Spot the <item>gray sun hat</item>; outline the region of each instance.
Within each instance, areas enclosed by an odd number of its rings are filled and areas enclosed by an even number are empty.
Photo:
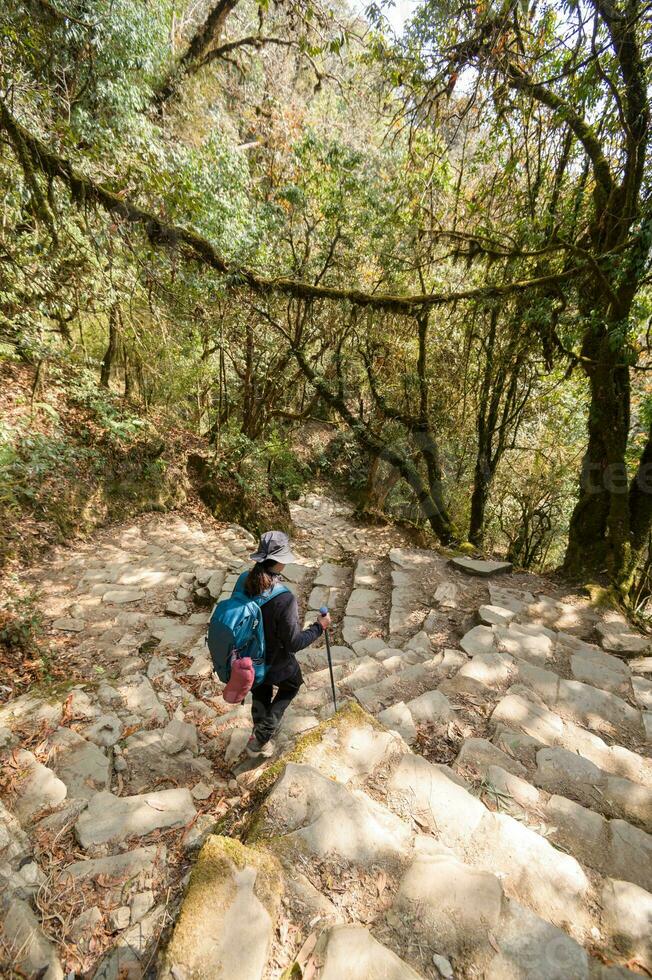
[[[260,537],[258,549],[256,552],[250,555],[250,559],[258,563],[267,560],[273,560],[282,564],[295,563],[296,559],[290,548],[288,535],[281,531],[267,531]]]

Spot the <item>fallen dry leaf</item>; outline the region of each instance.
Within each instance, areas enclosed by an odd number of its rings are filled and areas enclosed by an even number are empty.
[[[495,951],[500,954],[501,950],[494,936],[489,932],[487,935],[489,943]]]
[[[305,940],[296,958],[296,962],[303,971],[311,955],[316,945],[318,936],[317,932],[313,931]]]

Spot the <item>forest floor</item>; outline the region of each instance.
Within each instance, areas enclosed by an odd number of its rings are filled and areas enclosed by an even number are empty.
[[[255,541],[246,529],[190,515],[148,514],[99,532],[74,547],[62,547],[18,576],[44,623],[48,670],[22,694],[20,669],[0,711],[2,782],[0,873],[3,885],[0,973],[9,977],[175,978],[387,978],[598,978],[610,980],[651,973],[652,859],[652,764],[649,757],[652,666],[647,639],[636,635],[618,614],[545,577],[459,566],[449,553],[412,547],[405,533],[392,526],[361,526],[345,505],[313,492],[291,507],[299,563],[285,570],[308,621],[327,603],[335,618],[332,652],[339,710],[334,714],[323,642],[299,655],[306,683],[285,717],[273,758],[255,766],[242,754],[250,730],[249,707],[225,705],[203,641],[211,604],[229,592]]]

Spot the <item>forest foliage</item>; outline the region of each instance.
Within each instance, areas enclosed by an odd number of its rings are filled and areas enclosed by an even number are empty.
[[[581,580],[609,579],[627,602],[643,610],[651,593],[652,472],[650,365],[652,198],[650,180],[651,5],[643,0],[461,3],[457,0],[420,0],[400,37],[393,34],[381,6],[351,8],[342,0],[198,0],[6,0],[0,15],[0,356],[5,372],[30,365],[34,387],[20,425],[9,415],[0,428],[0,507],[6,520],[17,507],[37,509],[48,482],[39,466],[111,468],[111,455],[56,418],[48,394],[56,384],[100,417],[109,442],[153,446],[184,429],[203,480],[227,494],[227,481],[280,509],[317,473],[337,479],[364,512],[382,512],[425,526],[443,542],[503,553],[523,567],[556,567]],[[301,451],[310,424],[330,433],[327,450]],[[180,464],[162,446],[160,468]]]

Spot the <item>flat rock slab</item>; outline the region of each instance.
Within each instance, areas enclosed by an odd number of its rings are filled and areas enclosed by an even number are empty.
[[[157,845],[152,845],[133,849],[124,853],[83,861],[75,862],[65,867],[60,873],[60,879],[70,878],[74,880],[94,880],[100,876],[104,876],[119,883],[138,876],[152,877],[157,861],[164,863],[165,859],[165,849]]]
[[[170,621],[166,621],[166,626],[152,630],[152,635],[156,638],[160,640],[159,650],[184,650],[192,645],[203,632],[202,626],[198,626],[174,623]]]
[[[119,604],[125,604],[140,601],[146,597],[146,592],[139,590],[131,589],[114,590],[110,589],[102,594],[104,603]]]
[[[631,657],[639,657],[650,652],[652,645],[651,639],[631,631],[626,625],[617,622],[607,623],[596,624],[596,632],[600,639],[601,645],[605,650]]]
[[[439,557],[436,552],[426,550],[401,548],[392,548],[389,553],[389,557],[391,562],[401,568],[407,570],[418,571],[426,568],[432,565],[435,560]]]
[[[70,617],[63,617],[56,620],[51,624],[53,628],[61,631],[78,633],[83,631],[87,625],[83,620]]]
[[[430,763],[422,757],[410,754],[403,757],[393,773],[388,784],[388,794],[399,811],[418,818],[420,824],[435,833],[443,844],[454,849],[463,846],[479,824],[487,811],[483,804],[460,784],[459,777],[446,767],[439,767]]]
[[[41,764],[30,751],[18,750],[12,756],[18,768],[18,780],[16,786],[16,798],[13,808],[20,822],[24,824],[33,819],[44,809],[57,806],[67,797],[67,788],[64,782],[56,776],[53,770]]]
[[[58,726],[62,713],[62,707],[60,703],[53,703],[41,698],[26,694],[10,701],[0,708],[0,725],[12,727],[11,722],[26,723],[38,727],[40,723],[47,722],[49,726]]]
[[[143,836],[159,828],[182,827],[194,817],[196,812],[189,789],[173,789],[128,797],[117,797],[108,792],[97,793],[91,800],[88,807],[80,816],[75,825],[75,834],[82,847],[87,848],[100,844],[124,841],[133,836]]]
[[[272,942],[282,889],[281,868],[271,855],[244,846],[235,839],[215,836],[210,836],[202,848],[192,874],[159,976],[160,980],[176,980],[180,977],[233,978],[240,980],[260,980],[264,972]]]
[[[486,653],[480,653],[473,656],[471,660],[464,663],[458,672],[457,677],[464,678],[469,678],[489,688],[499,690],[509,684],[516,672],[516,662],[510,655],[499,651],[493,650]]]
[[[323,586],[339,588],[346,586],[350,579],[350,570],[348,567],[331,563],[325,563],[320,566],[314,581],[314,586]]]
[[[538,694],[549,708],[558,711],[562,717],[568,717],[578,724],[594,731],[603,731],[610,735],[626,732],[640,736],[644,734],[641,712],[614,694],[581,682],[567,680],[550,671],[542,669],[529,663],[520,663],[519,668],[519,680]]]
[[[632,882],[649,891],[652,887],[652,836],[622,820],[610,820],[598,813],[563,796],[552,795],[545,806],[546,821],[551,829],[549,839],[565,851],[572,854],[586,866],[592,868],[606,877]]]
[[[354,576],[354,587],[374,587],[378,585],[380,580],[379,564],[376,560],[363,558],[358,560],[355,567]]]
[[[305,665],[309,670],[320,670],[327,666],[327,655],[325,648],[314,648],[298,652],[297,658],[302,667]],[[333,665],[345,664],[357,659],[356,653],[349,647],[341,645],[331,645],[331,657]],[[379,641],[382,647],[387,646],[383,641]]]
[[[295,841],[300,849],[319,857],[333,856],[361,867],[396,862],[405,856],[411,836],[408,825],[363,793],[351,790],[323,775],[311,766],[288,763],[281,778],[274,787],[261,809],[257,832],[272,837],[283,835],[288,843]]]
[[[435,592],[434,601],[440,606],[444,608],[458,608],[457,598],[459,590],[457,584],[451,581],[444,581],[439,584]]]
[[[543,837],[510,815],[488,811],[470,839],[465,842],[465,850],[475,866],[496,873],[500,872],[507,891],[539,915],[561,927],[570,922],[584,928],[590,927],[590,915],[585,904],[591,893],[590,880],[575,858],[559,851]]]
[[[420,980],[420,975],[394,953],[375,939],[364,926],[343,924],[335,926],[321,935],[316,946],[314,954],[316,961],[322,964],[319,974],[320,980],[399,980]]]
[[[496,641],[492,627],[488,626],[476,626],[466,633],[461,639],[460,644],[462,650],[470,656],[492,652],[496,650]]]
[[[515,657],[543,666],[552,657],[554,649],[554,642],[545,627],[538,627],[533,625],[521,626],[512,623],[509,627],[495,626],[495,639],[499,649]]]
[[[479,607],[478,612],[478,616],[482,624],[506,626],[514,619],[517,614],[512,610],[497,605],[487,604]]]
[[[456,568],[470,575],[480,577],[489,577],[493,575],[508,573],[512,571],[512,563],[500,561],[490,560],[474,559],[467,556],[460,556],[450,559],[451,564]]]
[[[211,775],[212,769],[210,762],[204,757],[196,758],[191,751],[182,749],[168,755],[165,749],[165,729],[155,729],[135,733],[127,738],[124,745],[124,758],[127,764],[125,788],[128,793],[141,793],[168,779],[173,780],[178,785],[189,784],[202,777]]]
[[[604,884],[601,895],[601,903],[603,910],[603,919],[608,936],[614,941],[618,949],[627,955],[638,958],[649,970],[652,965],[652,895],[630,882],[607,879]]]
[[[28,977],[38,977],[44,980],[63,980],[64,972],[53,945],[46,937],[28,903],[19,899],[14,899],[5,914],[1,933],[4,947],[10,951],[13,964],[20,970],[21,975]]]
[[[530,752],[534,740],[539,743],[537,749],[544,745],[562,747],[589,760],[607,772],[646,785],[652,784],[652,767],[649,760],[619,745],[609,745],[597,735],[570,721],[562,719],[559,715],[526,696],[523,689],[513,693],[511,687],[504,698],[498,703],[491,717],[492,723],[512,730],[507,742],[515,751],[519,750],[519,739],[523,743],[524,736],[530,747],[525,751]],[[516,741],[512,738],[515,731],[526,735],[519,734]]]
[[[467,738],[462,744],[456,760],[456,766],[469,767],[473,769],[481,775],[485,775],[490,766],[497,766],[508,772],[520,777],[525,776],[527,771],[523,764],[484,738]]]
[[[488,933],[495,934],[500,920],[503,897],[502,887],[498,878],[490,873],[473,869],[449,854],[420,852],[402,879],[394,906],[424,930],[428,944],[452,958],[464,954],[477,960],[478,955],[489,955],[491,948]]]
[[[311,574],[312,568],[309,566],[297,563],[288,563],[283,570],[283,577],[289,581],[296,584],[300,584],[305,581],[307,577]]]
[[[345,644],[352,646],[355,643],[366,638],[378,628],[378,624],[365,619],[346,615],[343,621],[342,634]]]
[[[90,799],[95,793],[108,787],[110,775],[110,760],[101,748],[67,728],[59,728],[47,742],[52,752],[49,762],[56,775],[66,784],[68,797],[72,799]]]
[[[221,569],[213,572],[205,585],[213,599],[217,599],[219,596],[222,590],[226,576],[226,569]]]
[[[496,980],[515,980],[520,977],[529,980],[588,980],[589,976],[598,978],[598,974],[589,969],[589,958],[585,950],[563,931],[512,900],[507,898],[500,927],[495,938],[499,950],[488,966],[486,976]],[[623,980],[632,975],[627,971],[616,976],[609,971],[599,975],[605,980]]]
[[[370,722],[353,720],[334,723],[325,730],[320,740],[313,742],[307,739],[305,744],[299,744],[295,753],[300,752],[300,762],[310,765],[321,773],[334,779],[343,784],[354,784],[365,780],[375,772],[386,767],[391,759],[406,752],[405,746],[391,733],[379,729]]]
[[[455,714],[446,696],[437,690],[430,690],[407,702],[406,706],[417,725],[424,724],[436,725],[453,719]]]
[[[573,679],[615,694],[627,696],[631,688],[630,676],[628,670],[612,669],[610,665],[603,664],[595,658],[584,656],[578,653],[571,656],[570,663]]]
[[[574,798],[585,806],[609,816],[621,817],[640,824],[648,829],[652,829],[652,790],[624,777],[616,776],[604,771],[588,759],[561,747],[544,747],[538,751],[536,756],[537,770],[533,777],[535,784],[551,793]]]
[[[380,618],[383,601],[383,597],[381,593],[373,589],[363,588],[355,588],[350,595],[346,608],[346,615],[376,621]]]
[[[640,676],[636,676],[632,678],[632,685],[637,702],[641,708],[648,711],[652,710],[652,681]]]
[[[167,604],[165,608],[165,612],[167,615],[178,616],[185,616],[188,612],[188,607],[186,602],[179,599],[171,599]]]
[[[525,611],[526,607],[535,602],[535,597],[532,592],[514,589],[489,583],[489,590],[491,602],[493,604],[511,609],[517,613]]]
[[[390,730],[398,733],[408,744],[412,744],[416,738],[417,734],[417,729],[409,709],[405,703],[402,701],[380,712],[378,716],[378,721]]]
[[[149,722],[155,722],[159,724],[166,723],[170,719],[164,706],[159,700],[149,680],[145,677],[139,676],[132,680],[126,681],[116,688],[117,695],[127,710]]]

